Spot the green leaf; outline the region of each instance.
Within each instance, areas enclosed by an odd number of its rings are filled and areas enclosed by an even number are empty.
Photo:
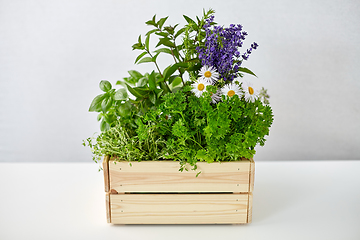
[[[167,19],[169,17],[163,17],[165,18],[161,18],[157,23],[157,25],[159,26],[160,30]]]
[[[145,52],[142,53],[136,58],[135,63],[137,63],[143,56],[147,54],[146,50]]]
[[[125,82],[131,85],[135,85],[137,81],[137,80],[130,76],[131,77],[125,78],[127,77],[123,78]],[[124,84],[120,84],[123,85],[125,87],[126,87],[125,83],[122,83]]]
[[[192,24],[196,25],[195,21],[188,17],[189,16],[184,15],[183,16],[188,23],[191,24]]]
[[[170,67],[166,69],[165,68],[164,75],[164,79],[166,80],[180,67],[186,67],[189,65],[186,63],[180,62],[182,63],[179,63],[175,64]]]
[[[165,32],[158,32],[154,34],[164,37],[168,37],[169,34]]]
[[[185,28],[182,28],[178,31],[177,32],[174,37],[175,39],[185,31]]]
[[[149,49],[149,45],[150,35],[151,34],[147,35],[145,42],[145,47],[148,51]]]
[[[166,53],[172,55],[172,53],[170,49],[166,48],[161,48],[154,51],[156,53],[162,53],[160,52]]]
[[[97,117],[97,121],[100,121],[102,119],[103,115],[103,113],[99,113]]]
[[[142,63],[153,62],[153,59],[150,57],[145,57],[143,58],[139,61],[136,63],[138,64]]]
[[[188,71],[197,71],[201,69],[202,65],[199,63],[195,65],[188,68]]]
[[[111,107],[113,102],[113,98],[112,97],[108,97],[104,99],[103,100],[101,104],[101,108],[104,113],[108,111]]]
[[[127,83],[126,85],[128,89],[131,94],[138,98],[143,98],[147,93],[148,95],[149,90],[147,90],[141,87],[137,87],[133,88],[128,85]]]
[[[201,21],[197,15],[196,18],[198,22],[198,25]]]
[[[256,77],[257,77],[252,71],[246,68],[239,67],[239,70],[238,71],[242,72],[247,73]]]
[[[179,58],[179,54],[177,49],[175,47],[173,50],[173,54],[179,61],[180,59]]]
[[[133,79],[137,81],[136,82],[141,78],[144,76],[139,72],[135,70],[131,70],[129,71],[128,72],[132,78],[135,78]]]
[[[168,86],[163,82],[163,79],[160,83],[159,81],[160,88],[164,91],[165,94],[170,92],[170,90]]]
[[[155,54],[152,58],[152,61],[155,62],[156,62],[156,60],[158,56],[160,53]]]
[[[144,23],[148,24],[147,25],[157,26],[156,23],[150,20]]]
[[[160,30],[157,29],[154,29],[149,31],[145,34],[148,35],[149,35]]]
[[[120,105],[118,109],[119,113],[121,117],[127,117],[131,115],[131,103],[128,101],[126,102],[125,103]]]
[[[155,90],[156,89],[156,85],[155,72],[153,71],[149,76],[149,87],[151,90]]]
[[[160,78],[156,80],[156,83],[164,82],[164,78]]]
[[[165,37],[164,38],[160,38],[158,44],[155,46],[157,47],[161,45],[163,45],[169,47],[175,48],[175,44],[172,42],[171,42],[169,38]]]
[[[112,87],[111,83],[106,80],[102,80],[99,85],[100,89],[105,92],[107,92],[111,90],[112,88]]]
[[[164,30],[168,32],[169,34],[173,35],[174,33],[174,27],[168,26],[163,28],[165,29]]]
[[[132,50],[138,49],[143,50],[146,48],[140,43],[136,43],[132,45]]]
[[[93,99],[93,100],[90,106],[88,111],[91,112],[100,112],[101,110],[101,103],[105,97],[105,94],[101,94],[97,96]]]
[[[109,129],[110,129],[110,125],[103,119],[100,124],[100,130],[103,132]]]
[[[192,58],[194,59],[190,59],[186,61],[186,63],[191,62],[200,62],[198,58]]]
[[[148,25],[152,25],[156,27],[157,27],[157,25],[155,19],[156,15],[154,15],[152,19],[153,20],[150,20],[146,22],[144,22]]]
[[[126,89],[122,88],[118,90],[117,90],[114,96],[114,99],[117,100],[122,100],[120,101],[126,100],[128,99],[128,95]]]
[[[171,87],[174,88],[182,83],[182,79],[180,77],[176,77],[171,84]]]
[[[131,87],[127,84],[126,83],[127,88],[130,93],[136,97],[142,97],[142,94],[141,94],[133,88]]]
[[[138,87],[142,87],[146,85],[148,83],[148,79],[145,77],[143,77],[138,80],[140,81],[138,81],[136,86]]]
[[[156,102],[156,95],[153,91],[149,96],[149,98],[152,104],[153,102],[154,106]]]
[[[157,98],[161,98],[160,97],[164,91],[165,90],[159,89],[155,89],[155,92],[157,96]]]

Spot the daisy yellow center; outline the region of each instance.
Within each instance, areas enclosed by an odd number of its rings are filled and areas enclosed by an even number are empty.
[[[201,83],[199,84],[198,84],[197,88],[199,91],[203,91],[205,87],[205,85]]]
[[[204,74],[205,77],[208,78],[212,76],[211,72],[210,71],[206,71]]]
[[[248,87],[248,91],[250,95],[253,95],[254,93],[254,89],[252,87]]]
[[[231,97],[235,95],[235,91],[233,90],[229,90],[227,94],[230,98]]]

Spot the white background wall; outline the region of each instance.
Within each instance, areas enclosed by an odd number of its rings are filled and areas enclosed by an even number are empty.
[[[216,12],[215,21],[226,26],[232,23],[241,23],[249,34],[245,47],[255,41],[260,45],[245,65],[260,77],[247,79],[267,88],[271,96],[270,102],[275,114],[275,120],[266,146],[258,149],[255,160],[360,159],[360,57],[360,2],[355,0],[313,0],[291,1],[281,0],[265,1],[240,0],[204,1],[162,1],[70,0],[40,1],[0,0],[0,161],[45,161],[68,162],[91,161],[91,151],[81,145],[82,140],[99,130],[96,114],[87,112],[89,105],[94,97],[101,93],[98,84],[104,78],[115,84],[116,80],[126,77],[128,70],[134,69],[144,72],[152,69],[151,64],[133,65],[137,53],[131,50],[132,44],[136,42],[138,35],[146,33],[150,28],[143,23],[156,14],[160,17],[169,16],[168,24],[185,23],[182,14],[192,17],[202,14],[202,9],[213,8]],[[163,58],[160,62],[164,68],[169,59]]]

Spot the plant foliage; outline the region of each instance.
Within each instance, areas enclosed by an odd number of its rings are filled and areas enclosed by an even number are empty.
[[[221,27],[214,23],[214,10],[204,11],[202,18],[196,17],[196,21],[184,15],[186,23],[183,27],[166,25],[167,17],[157,19],[155,14],[146,24],[152,28],[144,35],[140,35],[132,48],[141,52],[135,59],[135,64],[152,63],[155,69],[150,73],[141,73],[135,70],[128,71],[129,76],[117,82],[118,89],[113,88],[110,82],[104,80],[100,82],[101,94],[95,97],[89,108],[89,112],[98,112],[101,133],[97,137],[86,139],[83,143],[91,148],[96,162],[104,155],[116,156],[120,160],[135,161],[158,160],[175,160],[180,162],[180,171],[184,170],[187,162],[196,170],[196,162],[203,161],[210,163],[216,161],[238,161],[244,158],[252,158],[257,144],[263,146],[273,120],[272,111],[268,100],[269,96],[264,88],[259,91],[254,90],[251,84],[240,81],[244,74],[256,76],[252,71],[242,66],[243,61],[247,60],[251,52],[257,48],[259,44],[253,43],[250,48],[241,53],[240,48],[247,33],[243,31],[241,25],[232,25],[228,28]],[[170,55],[174,61],[162,71],[157,63],[159,55]],[[150,40],[154,36],[159,40],[153,50],[150,44]]]

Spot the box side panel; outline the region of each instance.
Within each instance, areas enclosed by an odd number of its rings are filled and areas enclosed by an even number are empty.
[[[240,224],[247,223],[248,201],[248,194],[242,194],[110,194],[111,218],[111,222],[115,224]]]
[[[239,192],[249,192],[250,161],[246,160],[247,161],[214,163],[198,163],[196,172],[191,170],[179,172],[179,162],[167,161],[132,162],[130,167],[129,162],[117,162],[109,161],[110,187],[120,193],[123,192]],[[196,178],[196,175],[200,170],[201,172]]]

